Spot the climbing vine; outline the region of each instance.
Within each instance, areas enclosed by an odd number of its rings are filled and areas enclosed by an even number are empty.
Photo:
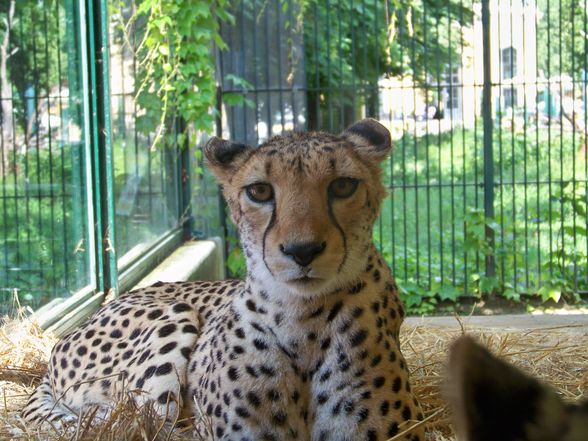
[[[215,45],[220,49],[227,47],[220,36],[220,22],[232,23],[235,19],[229,12],[229,0],[111,0],[110,11],[112,21],[115,25],[120,43],[125,49],[131,51],[135,62],[135,101],[140,109],[137,115],[137,129],[145,133],[154,133],[151,142],[152,149],[156,147],[169,135],[168,130],[177,116],[189,123],[187,129],[179,135],[178,144],[185,145],[187,130],[210,131],[213,125],[216,94],[215,66],[213,53]]]

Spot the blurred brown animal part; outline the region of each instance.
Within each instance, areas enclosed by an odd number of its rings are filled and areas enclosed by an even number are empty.
[[[449,364],[449,381],[446,394],[453,407],[456,430],[464,441],[588,441],[588,400],[580,404],[565,403],[552,388],[529,376],[517,368],[496,357],[470,337],[464,336],[456,340],[452,347]]]

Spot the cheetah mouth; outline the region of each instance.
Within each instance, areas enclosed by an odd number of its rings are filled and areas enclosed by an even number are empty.
[[[319,282],[322,279],[316,278],[318,277],[313,277],[306,275],[299,277],[288,280],[288,283],[304,285],[306,285]]]

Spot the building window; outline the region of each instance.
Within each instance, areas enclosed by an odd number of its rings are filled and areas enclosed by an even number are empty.
[[[507,87],[503,89],[504,103],[504,107],[505,109],[512,108],[516,108],[517,104],[517,88]]]
[[[502,79],[510,79],[514,78],[517,74],[517,51],[513,47],[509,47],[502,50],[501,54],[502,70]]]
[[[446,90],[447,101],[446,105],[447,109],[455,110],[460,108],[460,94],[461,90],[460,77],[460,68],[453,68],[451,74],[448,78]]]

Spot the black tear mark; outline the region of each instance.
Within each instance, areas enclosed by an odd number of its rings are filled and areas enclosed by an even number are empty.
[[[329,191],[328,200],[328,210],[329,218],[341,235],[343,243],[343,258],[337,270],[337,273],[340,273],[346,261],[348,253],[347,249],[347,245],[346,236],[343,230],[337,221],[334,215],[332,207],[333,202],[333,198]]]
[[[269,222],[265,230],[263,235],[262,248],[262,258],[265,265],[268,270],[273,277],[274,275],[266,260],[266,239],[269,232],[274,225],[276,220],[276,207],[275,202],[272,206],[272,214]]]

